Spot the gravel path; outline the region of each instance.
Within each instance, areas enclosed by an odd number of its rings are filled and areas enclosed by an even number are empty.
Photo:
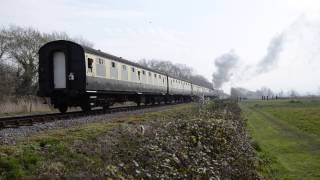
[[[59,120],[51,122],[39,124],[35,124],[32,126],[23,126],[16,128],[9,128],[0,130],[0,145],[12,145],[16,144],[18,138],[31,136],[35,134],[41,133],[49,130],[56,129],[75,127],[85,124],[97,122],[110,121],[114,119],[115,118],[125,117],[129,115],[139,115],[150,112],[164,111],[165,110],[171,109],[180,105],[171,105],[169,106],[164,106],[144,109],[133,111],[125,112],[121,112],[110,114],[98,115],[94,116],[82,117],[65,120]]]

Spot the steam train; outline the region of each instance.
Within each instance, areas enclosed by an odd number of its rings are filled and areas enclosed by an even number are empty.
[[[50,42],[42,46],[39,51],[39,87],[38,96],[49,98],[52,105],[64,114],[67,111],[68,107],[75,106],[81,107],[82,111],[88,111],[95,107],[100,107],[107,108],[116,102],[135,101],[139,107],[141,103],[148,104],[160,103],[162,102],[169,103],[173,101],[191,101],[193,97],[201,96],[208,97],[214,96],[212,89],[195,84],[183,79],[166,74],[110,54],[104,52],[80,45],[74,42],[62,40]]]

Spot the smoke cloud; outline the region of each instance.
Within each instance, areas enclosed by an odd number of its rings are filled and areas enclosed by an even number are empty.
[[[232,51],[228,52],[230,53],[226,53],[215,59],[214,63],[216,68],[217,69],[215,73],[213,73],[213,86],[216,88],[220,88],[224,83],[229,82],[233,74],[232,71],[236,66],[239,61],[239,57]]]
[[[237,65],[240,60],[239,56],[237,56],[232,50],[228,53],[223,54],[219,57],[215,59],[214,64],[217,70],[213,75],[213,82],[214,88],[221,88],[224,83],[231,81],[231,77],[235,75],[234,80],[239,81],[246,79],[251,79],[251,78],[261,74],[266,73],[275,68],[282,52],[284,48],[284,44],[286,43],[286,33],[281,33],[273,38],[270,42],[267,50],[267,54],[255,65],[248,65],[236,68]]]
[[[319,68],[320,50],[320,14],[316,16],[311,16],[303,15],[295,20],[286,28],[281,32],[273,37],[270,41],[266,49],[266,53],[262,55],[255,64],[247,64],[245,60],[235,56],[233,52],[224,54],[215,59],[216,72],[213,75],[213,80],[215,88],[228,88],[234,86],[254,87],[263,86],[267,83],[271,87],[275,89],[294,89],[307,92],[310,91],[317,91],[319,75],[318,66]],[[278,77],[273,80],[269,77]],[[269,76],[259,76],[263,74],[268,75]],[[293,77],[289,76],[290,73]],[[269,82],[262,81],[264,80]]]
[[[256,73],[259,74],[265,73],[269,72],[272,68],[274,68],[277,63],[277,62],[282,51],[283,51],[283,47],[285,42],[285,36],[283,33],[279,35],[274,37],[271,41],[268,47],[267,52],[267,53],[259,63],[257,64],[256,69]]]

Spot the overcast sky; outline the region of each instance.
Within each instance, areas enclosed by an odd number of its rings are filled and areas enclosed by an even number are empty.
[[[203,0],[134,0],[27,0],[1,0],[0,13],[0,25],[5,26],[11,25],[30,26],[38,29],[43,32],[62,31],[66,32],[72,36],[80,36],[94,43],[94,48],[135,61],[143,58],[152,59],[169,60],[175,63],[182,63],[192,67],[200,74],[211,80],[213,72],[220,72],[213,62],[226,54],[232,53],[237,59],[236,64],[229,69],[228,80],[222,83],[221,89],[228,91],[231,86],[238,86],[254,90],[266,86],[278,91],[295,89],[301,93],[320,92],[320,13],[320,1],[316,0]]]

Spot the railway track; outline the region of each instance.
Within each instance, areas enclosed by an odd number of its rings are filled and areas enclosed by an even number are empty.
[[[100,109],[98,110],[94,110],[86,112],[80,111],[65,113],[58,113],[42,114],[38,115],[18,116],[0,118],[0,131],[1,129],[10,128],[17,128],[21,126],[31,126],[36,123],[45,123],[60,120],[65,120],[78,117],[84,117],[94,115],[110,114],[118,112],[123,112],[134,111],[144,109],[157,107],[164,106],[168,106],[172,105],[181,104],[182,103],[174,103],[170,104],[162,104],[152,105],[134,106],[118,107],[112,108],[105,110]]]

